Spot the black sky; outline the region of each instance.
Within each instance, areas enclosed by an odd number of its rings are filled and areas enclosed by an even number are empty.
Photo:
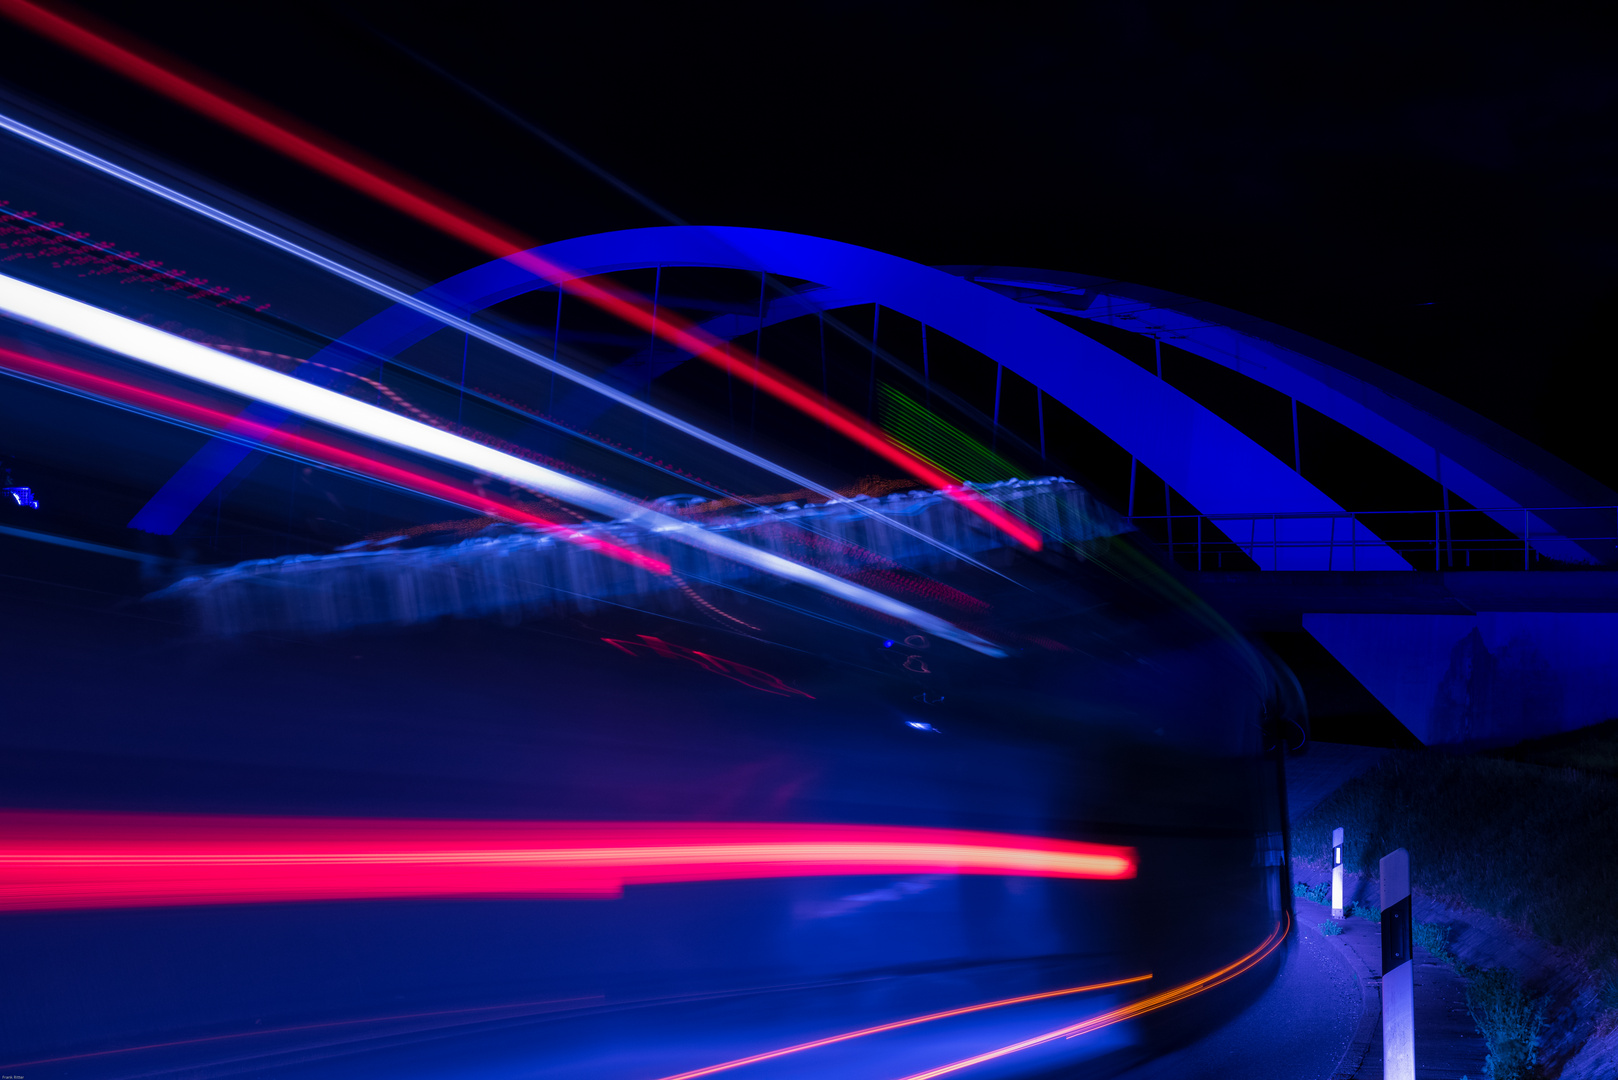
[[[1218,302],[1313,334],[1434,387],[1618,487],[1618,450],[1611,444],[1608,322],[1618,314],[1618,41],[1595,7],[1424,5],[1207,4],[640,6],[504,3],[394,5],[362,1],[349,5],[87,5],[97,14],[542,240],[658,223],[653,215],[410,59],[386,40],[389,36],[478,86],[689,221],[798,230],[878,248],[924,262],[1020,265],[1114,276]],[[483,260],[74,57],[8,26],[4,81],[14,90],[195,169],[431,279]]]

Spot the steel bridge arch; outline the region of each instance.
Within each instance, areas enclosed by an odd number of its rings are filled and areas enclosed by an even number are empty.
[[[1494,509],[1497,522],[1547,556],[1571,562],[1603,561],[1610,553],[1565,539],[1554,514],[1521,514],[1521,508],[1618,505],[1618,495],[1528,441],[1429,389],[1327,343],[1230,309],[1148,287],[1085,275],[1020,268],[947,266],[936,269],[1031,308],[1062,313],[1147,336],[1171,339],[1177,347],[1227,367],[1322,413],[1394,455],[1474,506]],[[931,305],[904,306],[928,286],[919,264],[840,242],[759,229],[670,227],[602,234],[551,244],[541,250],[579,275],[674,265],[745,269],[806,279],[820,286],[768,301],[761,326],[836,308],[877,302],[963,340],[1064,402],[1165,479],[1205,514],[1318,512],[1339,507],[1312,485],[1305,486],[1331,505],[1323,506],[1268,467],[1250,478],[1268,486],[1257,502],[1229,501],[1229,492],[1255,490],[1239,483],[1223,489],[1190,470],[1173,471],[1182,445],[1173,435],[1154,447],[1131,438],[1095,398],[1082,402],[1055,390],[1064,380],[1060,350],[1035,359],[995,333],[1020,329],[1009,322],[972,341],[961,333],[961,293],[940,288]],[[1249,465],[1249,455],[1230,453],[1227,431],[1191,428],[1191,454],[1222,458],[1234,470]],[[1105,353],[1108,382],[1120,381],[1119,361],[1140,370],[1113,351],[1064,326],[1076,343],[1075,361],[1099,371]],[[1306,542],[1316,538],[1302,522],[1282,542],[1305,545],[1291,563],[1299,569],[1346,569]],[[1147,409],[1164,408],[1169,425],[1179,425],[1184,395],[1147,374],[1147,381],[1169,395],[1140,394]],[[758,329],[762,321],[750,316],[720,316],[703,327],[727,340]],[[1354,569],[1401,569],[1363,543]],[[1292,477],[1302,478],[1256,443],[1252,445]],[[985,309],[972,315],[991,321]]]
[[[774,302],[766,312],[765,325],[817,311],[874,302],[928,324],[1006,366],[1067,405],[1138,458],[1206,514],[1245,514],[1257,505],[1272,513],[1340,513],[1343,508],[1222,418],[1117,353],[1029,307],[950,273],[854,245],[773,230],[674,226],[598,234],[544,245],[534,251],[550,264],[564,266],[574,278],[666,265],[748,270],[811,281],[820,285]],[[1334,555],[1344,568],[1404,570],[1410,565],[1362,528],[1357,551],[1344,546],[1347,528],[1328,519],[1276,520],[1266,515],[1226,525],[1265,568],[1326,568]],[[431,287],[423,297],[451,311],[468,314],[529,291],[561,283],[506,260],[495,260]],[[438,323],[397,307],[380,314],[343,338],[342,344],[375,355],[392,356],[440,329]],[[727,328],[720,319],[707,327],[723,336],[755,329],[758,322]]]
[[[575,278],[626,270],[673,266],[737,269],[795,278],[815,284],[768,302],[762,319],[724,315],[703,325],[716,336],[730,338],[800,316],[872,302],[897,311],[964,342],[1062,402],[1160,476],[1204,514],[1236,516],[1220,523],[1266,569],[1409,569],[1411,565],[1362,526],[1341,520],[1344,509],[1284,462],[1203,405],[1106,346],[1042,313],[1052,309],[1136,332],[1173,338],[1174,344],[1250,377],[1323,413],[1378,444],[1479,507],[1615,504],[1618,497],[1555,458],[1446,399],[1348,353],[1245,315],[1156,290],[1081,275],[996,267],[935,268],[847,243],[773,230],[732,227],[667,226],[597,234],[543,245],[533,251],[568,276],[543,277],[509,259],[481,264],[425,290],[422,298],[457,315],[469,315],[513,297]],[[376,315],[323,350],[329,360],[351,363],[355,352],[389,358],[442,329],[439,323],[411,309],[396,306]],[[1517,516],[1504,524],[1545,554],[1572,562],[1592,558],[1545,521]],[[1271,518],[1300,512],[1338,517]]]

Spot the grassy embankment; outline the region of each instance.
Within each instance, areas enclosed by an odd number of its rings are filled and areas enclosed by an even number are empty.
[[[1501,917],[1574,954],[1586,966],[1606,1008],[1618,1007],[1618,730],[1615,722],[1486,754],[1455,756],[1436,751],[1398,752],[1335,793],[1296,825],[1292,842],[1304,865],[1323,870],[1330,839],[1333,826],[1346,827],[1345,863],[1352,872],[1373,876],[1379,856],[1402,846],[1410,852],[1412,886],[1433,897]],[[1488,1074],[1498,1080],[1535,1075],[1545,1002],[1527,992],[1513,973],[1459,963],[1441,927],[1417,924],[1418,943],[1437,959],[1455,965],[1468,980],[1468,1007],[1490,1047]]]
[[[1345,863],[1352,872],[1374,877],[1379,856],[1402,846],[1410,852],[1412,885],[1429,895],[1502,917],[1579,956],[1594,971],[1618,969],[1618,720],[1594,728],[1486,754],[1458,756],[1436,751],[1394,752],[1377,767],[1341,788],[1295,826],[1292,848],[1310,866],[1328,851],[1332,826],[1346,827]]]

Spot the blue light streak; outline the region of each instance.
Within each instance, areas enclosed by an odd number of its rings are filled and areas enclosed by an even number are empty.
[[[564,364],[330,258],[176,190],[0,113],[0,128],[23,139],[297,258],[393,303],[408,308],[564,378],[714,448],[833,501],[844,501],[837,492],[770,460],[577,371]],[[954,549],[868,507],[850,502],[855,511],[878,519],[980,569],[1004,576]]]

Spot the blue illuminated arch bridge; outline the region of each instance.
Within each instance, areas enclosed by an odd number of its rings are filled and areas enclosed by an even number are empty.
[[[1528,442],[1439,395],[1333,346],[1239,313],[1153,289],[1074,274],[1000,267],[931,267],[849,244],[778,231],[739,228],[663,227],[600,234],[541,246],[535,252],[581,277],[635,269],[697,267],[745,270],[812,283],[787,295],[766,299],[759,318],[723,315],[704,324],[716,336],[731,338],[806,315],[871,304],[902,313],[975,349],[1069,408],[1151,470],[1267,570],[1405,570],[1413,564],[1382,541],[1377,514],[1351,514],[1286,461],[1196,399],[1049,312],[1170,342],[1315,410],[1380,447],[1495,521],[1527,551],[1573,564],[1612,561],[1612,540],[1592,541],[1586,508],[1618,505],[1618,495]],[[558,284],[502,259],[449,278],[426,292],[437,305],[467,316],[522,294]],[[203,451],[136,521],[152,531],[171,532],[233,465],[231,444],[220,441]],[[397,306],[364,323],[327,350],[333,359],[352,352],[390,358],[441,329],[423,313]],[[657,364],[625,363],[611,375],[619,385],[644,384],[684,358],[664,355]]]
[[[1240,313],[1158,290],[1076,274],[1003,267],[931,267],[854,245],[779,231],[715,227],[660,227],[593,235],[541,246],[536,253],[580,277],[654,268],[695,267],[750,271],[803,283],[784,295],[763,298],[757,317],[724,314],[703,324],[715,336],[732,339],[796,318],[864,305],[901,313],[974,349],[1077,414],[1195,508],[1196,529],[1222,534],[1262,570],[1342,572],[1456,569],[1450,503],[1493,529],[1496,549],[1513,551],[1520,564],[1612,564],[1618,495],[1548,453],[1430,390],[1332,346]],[[1510,648],[1530,667],[1574,638],[1618,641],[1617,605],[1587,603],[1576,626],[1565,602],[1519,588],[1497,613],[1467,602],[1414,609],[1396,592],[1370,610],[1321,610],[1307,596],[1293,603],[1302,622],[1417,734],[1428,741],[1492,737],[1524,722],[1440,706],[1457,667]],[[1425,514],[1431,539],[1411,548],[1408,516],[1343,506],[1304,476],[1294,438],[1290,461],[1215,411],[1222,403],[1200,401],[1098,339],[1119,330],[1165,342],[1250,380],[1254,394],[1278,394],[1337,423],[1430,480],[1444,502]],[[136,519],[140,528],[170,532],[248,451],[219,439],[197,454]],[[437,306],[465,316],[558,282],[498,259],[434,285],[426,294]],[[1574,667],[1608,672],[1594,682],[1575,671],[1560,677],[1558,714],[1530,726],[1557,729],[1618,713],[1618,682],[1608,658],[1575,648]],[[373,317],[326,350],[328,362],[357,354],[390,358],[442,329],[429,315],[397,306]],[[656,363],[626,361],[604,377],[621,388],[639,388],[686,358],[660,346]],[[1173,543],[1176,556],[1188,555],[1188,520]]]

